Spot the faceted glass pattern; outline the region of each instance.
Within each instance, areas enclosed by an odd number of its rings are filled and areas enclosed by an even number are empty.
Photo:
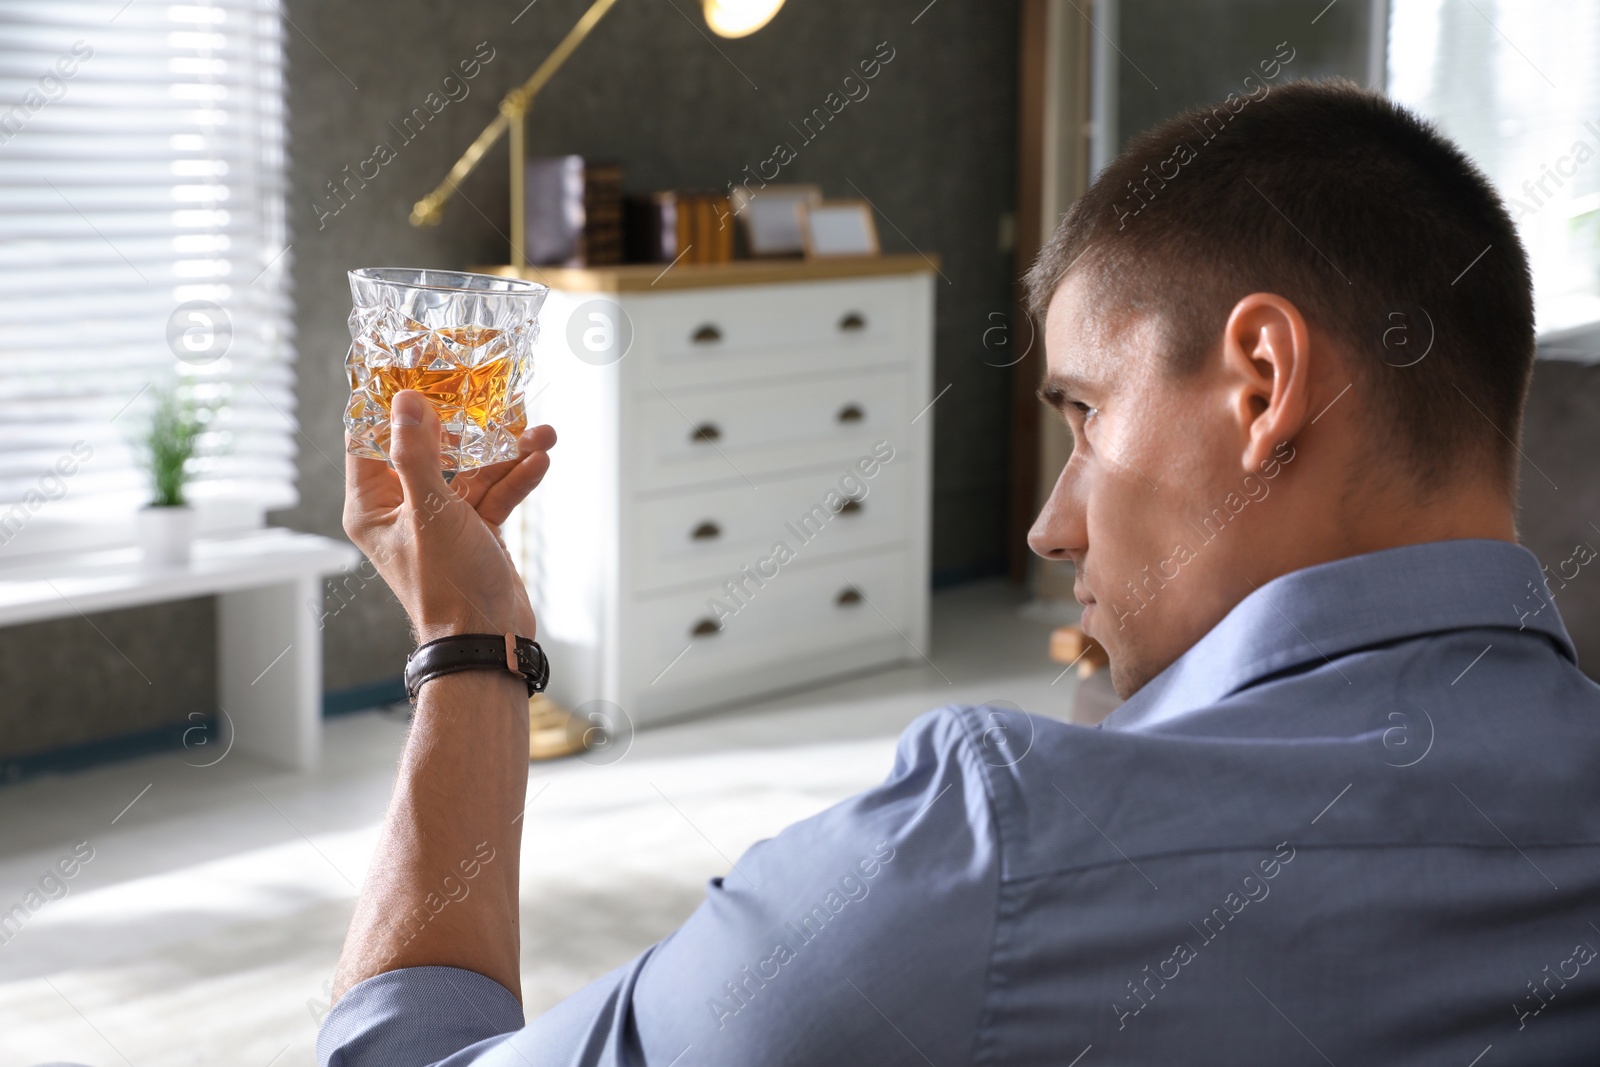
[[[348,272],[354,304],[348,321],[352,343],[345,360],[352,393],[344,415],[351,453],[373,459],[389,460],[391,399],[400,389],[416,389],[431,398],[444,430],[442,453],[444,471],[468,470],[517,457],[517,439],[526,426],[525,391],[533,371],[532,349],[538,333],[537,315],[549,290],[543,285],[518,279],[429,269],[369,268]]]

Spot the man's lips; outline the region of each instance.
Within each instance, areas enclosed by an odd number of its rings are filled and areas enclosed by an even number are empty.
[[[1080,603],[1081,607],[1079,619],[1079,625],[1087,635],[1092,615],[1096,615],[1095,608],[1097,602],[1081,579],[1074,582],[1073,591],[1074,598]]]

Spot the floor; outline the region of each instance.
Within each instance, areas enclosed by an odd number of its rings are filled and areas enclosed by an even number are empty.
[[[0,913],[37,891],[45,902],[0,951],[0,1067],[66,1060],[90,1065],[290,1067],[315,1063],[314,1041],[342,936],[376,838],[406,727],[404,714],[375,710],[328,721],[324,765],[312,775],[282,772],[231,753],[219,760],[203,747],[0,789]],[[698,720],[646,730],[601,758],[531,765],[522,875],[523,985],[530,1016],[632,957],[676,927],[699,904],[705,879],[724,872],[749,844],[881,780],[890,767],[895,737],[917,714],[946,702],[1003,702],[1066,718],[1077,678],[1045,658],[1047,632],[1062,621],[1022,606],[1019,591],[997,582],[965,586],[935,595],[933,637],[924,660]],[[80,866],[69,880],[46,873],[76,848]]]

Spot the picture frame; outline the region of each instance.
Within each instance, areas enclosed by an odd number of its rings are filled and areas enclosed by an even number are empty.
[[[805,184],[771,185],[755,190],[736,186],[732,191],[733,210],[744,231],[746,250],[753,257],[801,256],[805,253],[804,223],[806,210],[810,205],[822,203],[820,186]]]
[[[876,256],[881,252],[873,210],[865,200],[843,199],[823,201],[807,206],[803,227],[804,249],[807,258]]]

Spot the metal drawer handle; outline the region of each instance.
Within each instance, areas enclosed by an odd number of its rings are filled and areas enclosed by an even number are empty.
[[[860,313],[852,310],[840,319],[838,325],[839,330],[845,332],[857,332],[866,329],[866,318]]]
[[[716,325],[711,323],[705,323],[695,330],[691,338],[694,344],[713,344],[722,341],[722,333]]]
[[[694,428],[690,438],[692,443],[707,443],[716,441],[721,438],[721,430],[714,422],[704,422]]]
[[[714,635],[720,632],[722,628],[720,623],[712,618],[701,618],[690,631],[691,637],[697,639]]]
[[[849,403],[840,409],[836,416],[836,421],[842,424],[861,422],[865,417],[863,408],[854,403]]]
[[[721,536],[721,529],[715,522],[705,521],[695,527],[691,533],[691,539],[697,541],[714,540]]]
[[[837,513],[841,515],[853,515],[859,513],[864,510],[864,506],[859,500],[853,499],[847,499],[840,507]]]
[[[836,606],[843,607],[850,607],[860,604],[864,598],[860,591],[853,586],[848,586],[839,592],[835,599]]]

